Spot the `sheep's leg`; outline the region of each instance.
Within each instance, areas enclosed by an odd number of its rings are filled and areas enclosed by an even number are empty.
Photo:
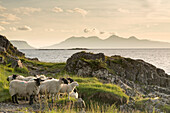
[[[52,103],[53,105],[54,98],[53,100],[54,96],[53,98],[54,95],[53,94],[51,95]]]
[[[57,94],[58,99],[59,101],[60,95],[60,94]]]
[[[68,93],[68,98],[70,101],[70,93]]]
[[[34,97],[34,101],[37,102],[37,99],[35,99],[39,96],[37,95],[35,96]]]
[[[30,96],[30,100],[29,104],[32,105],[33,103],[33,95]]]
[[[13,95],[12,98],[12,102],[15,103],[15,95]]]
[[[15,101],[18,105],[19,103],[18,102],[17,95],[15,95]]]

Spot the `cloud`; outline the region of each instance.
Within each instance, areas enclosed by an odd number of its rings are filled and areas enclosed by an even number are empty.
[[[85,28],[84,31],[84,33],[89,33],[100,34],[100,31],[98,29],[94,28]]]
[[[2,11],[6,10],[6,8],[0,5],[0,11]]]
[[[20,18],[15,15],[8,13],[2,13],[4,14],[0,14],[0,20],[2,18],[6,20],[13,21],[20,20]]]
[[[63,9],[62,9],[58,7],[54,7],[52,10],[52,11],[57,13],[62,12],[63,12]]]
[[[0,27],[0,31],[6,30],[5,29],[5,28],[1,26]]]
[[[86,10],[79,8],[75,8],[72,10],[67,10],[67,12],[72,13],[78,13],[82,15],[83,17],[87,15],[88,12]]]
[[[45,31],[50,32],[56,31],[54,29],[50,28],[46,29],[45,30]]]
[[[14,27],[13,27],[8,28],[12,31],[16,31],[17,29]]]
[[[42,10],[40,8],[36,8],[28,7],[22,7],[18,8],[15,8],[14,10],[15,12],[27,15],[30,15],[31,13],[40,12]]]
[[[84,31],[84,33],[92,34],[97,35],[114,35],[116,34],[112,32],[100,31],[98,29],[94,28],[85,28]]]
[[[7,25],[11,23],[4,21],[0,21],[0,24]]]
[[[26,26],[18,27],[18,30],[27,31],[31,31],[32,29],[28,26],[24,25]]]

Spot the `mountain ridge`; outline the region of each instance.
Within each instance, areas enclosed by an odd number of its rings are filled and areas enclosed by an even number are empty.
[[[155,41],[144,39],[138,39],[137,37],[133,36],[132,36],[128,38],[124,38],[116,35],[112,35],[106,39],[102,39],[96,36],[85,37],[81,36],[82,37],[77,37],[73,36],[59,43],[51,45],[51,46],[44,47],[44,49],[59,49],[76,48],[89,48],[93,49],[98,48],[131,48],[170,48],[170,43],[167,42]]]
[[[10,41],[13,45],[19,49],[37,49],[35,48],[30,45],[25,41],[21,40],[10,40]]]

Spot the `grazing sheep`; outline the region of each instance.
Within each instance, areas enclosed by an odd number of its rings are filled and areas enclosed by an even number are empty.
[[[60,80],[56,79],[50,79],[52,80],[47,80],[43,82],[42,83],[40,86],[40,94],[42,95],[47,94],[47,96],[52,95],[52,104],[53,102],[53,98],[56,97],[56,96],[59,92],[61,88],[61,85],[64,83],[63,80],[59,79]]]
[[[9,81],[9,82],[16,79],[17,80],[19,80],[28,81],[32,79],[32,80],[37,78],[34,77],[32,76],[25,77],[21,75],[15,75],[15,74],[11,76],[8,76],[7,81]]]
[[[60,91],[58,92],[63,93],[67,93],[68,95],[68,99],[70,99],[70,93],[73,92],[73,91],[77,85],[78,86],[80,85],[76,82],[72,82],[71,84],[62,84],[61,87]],[[58,97],[59,99],[59,94]]]
[[[39,78],[35,79],[33,80],[35,81],[28,81],[14,80],[10,82],[9,92],[12,97],[12,101],[13,103],[17,102],[15,103],[19,104],[17,98],[17,96],[30,96],[30,101],[29,103],[30,105],[34,103],[33,102],[34,96],[38,94],[39,92],[39,88],[41,80],[42,81],[44,81]]]

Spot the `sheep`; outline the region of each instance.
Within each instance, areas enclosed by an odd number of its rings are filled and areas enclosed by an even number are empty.
[[[52,104],[53,102],[53,98],[56,97],[56,96],[59,92],[61,88],[61,85],[64,83],[63,80],[59,79],[60,80],[56,79],[50,79],[52,80],[47,80],[43,82],[42,83],[40,86],[40,94],[42,95],[46,94],[49,95],[47,96],[52,95]]]
[[[60,79],[64,81],[64,84],[68,84],[68,83],[67,79],[63,78]]]
[[[26,77],[22,76],[23,75],[17,75],[13,74],[15,75],[8,76],[7,81],[9,81],[9,82],[15,79],[22,80]]]
[[[73,92],[70,93],[70,97],[74,97],[72,98],[78,99],[78,94],[76,89],[74,89]]]
[[[67,93],[68,95],[68,99],[70,99],[70,93],[74,90],[76,86],[80,86],[79,85],[77,82],[73,82],[70,84],[63,84],[62,83],[61,88],[59,92],[60,93]],[[59,94],[58,97],[59,99]]]
[[[15,75],[15,74],[11,76],[8,76],[7,81],[9,81],[9,82],[16,79],[19,80],[27,81],[32,80],[37,78],[32,76],[25,77],[21,75]]]
[[[46,80],[48,78],[44,75],[34,75],[34,77],[39,78]]]
[[[12,97],[12,102],[15,103],[19,104],[17,98],[17,96],[28,96],[30,97],[30,101],[29,103],[30,105],[34,103],[33,102],[34,96],[38,94],[39,93],[40,83],[40,82],[44,80],[42,80],[40,78],[34,79],[34,81],[26,81],[18,80],[14,80],[10,82],[9,92]]]
[[[67,78],[67,79],[69,82],[70,83],[74,82],[74,80],[70,78]]]

